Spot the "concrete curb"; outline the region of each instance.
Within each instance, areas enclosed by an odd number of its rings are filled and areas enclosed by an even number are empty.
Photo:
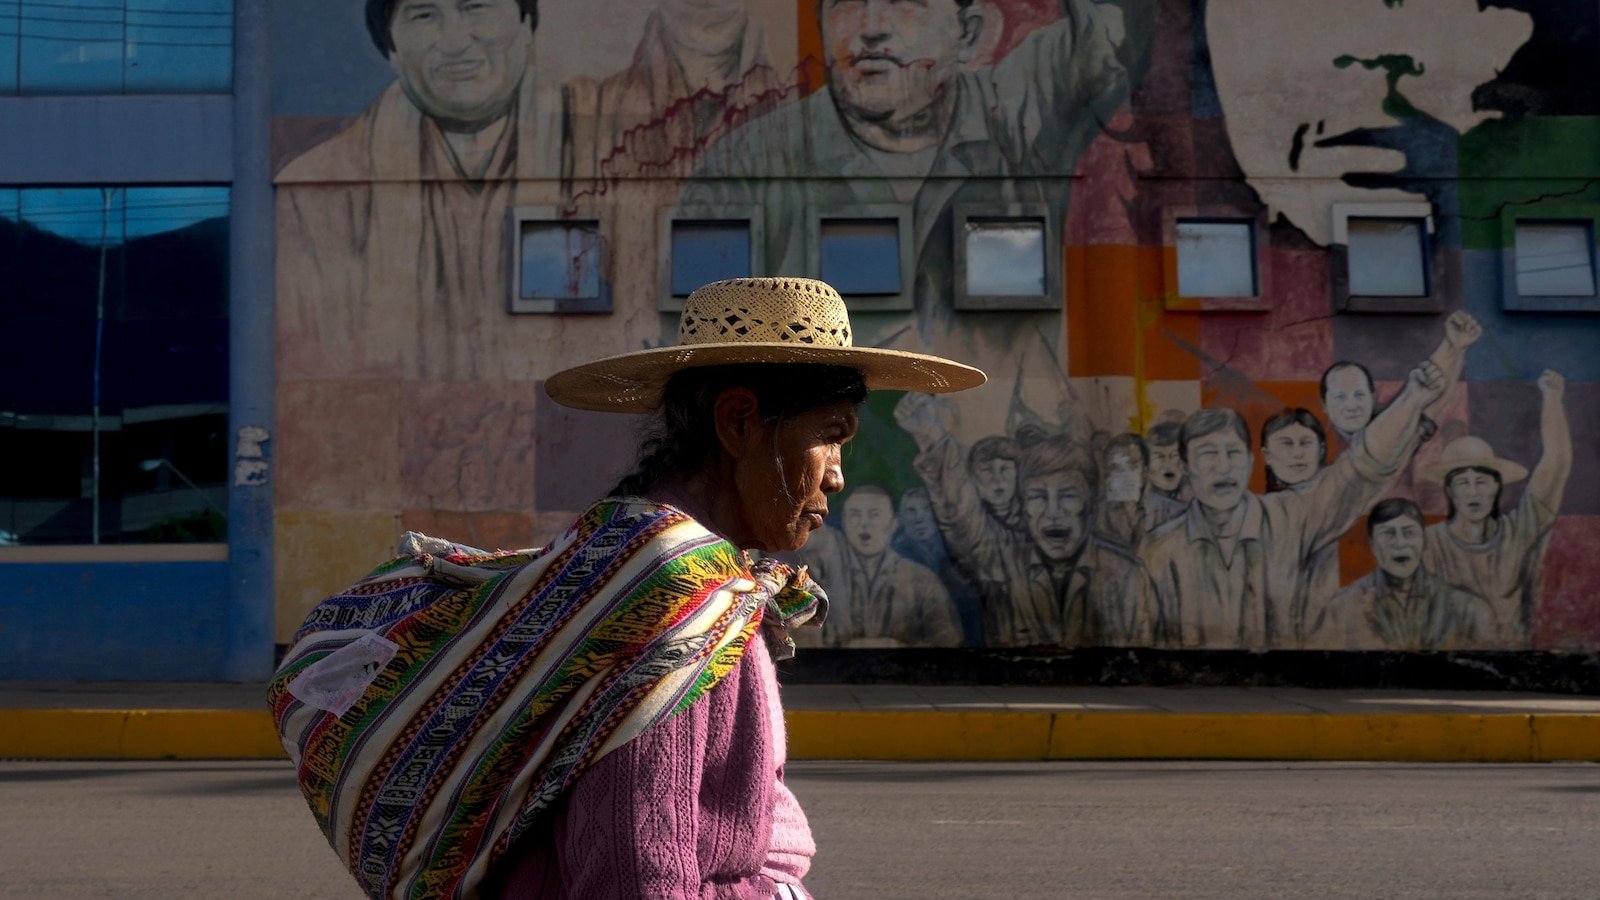
[[[787,713],[790,758],[798,760],[959,760],[984,761],[1162,759],[1222,760],[1468,762],[1600,761],[1600,714],[1465,714],[1193,713],[1066,711],[856,711],[792,710]],[[0,758],[117,759],[285,758],[266,711],[145,709],[137,710],[0,709]]]

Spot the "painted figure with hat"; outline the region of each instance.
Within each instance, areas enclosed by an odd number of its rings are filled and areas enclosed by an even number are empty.
[[[1529,646],[1543,556],[1561,504],[1562,493],[1571,470],[1573,451],[1568,422],[1563,404],[1564,378],[1548,369],[1537,380],[1541,395],[1540,430],[1543,452],[1531,475],[1524,466],[1496,455],[1489,443],[1475,436],[1459,437],[1445,447],[1439,460],[1424,470],[1423,477],[1442,484],[1448,499],[1449,519],[1427,528],[1424,566],[1448,582],[1479,594],[1492,605],[1498,625],[1497,634],[1486,635],[1486,645],[1507,649],[1524,649]],[[1501,497],[1505,485],[1524,480],[1529,481],[1515,509],[1501,510]]]

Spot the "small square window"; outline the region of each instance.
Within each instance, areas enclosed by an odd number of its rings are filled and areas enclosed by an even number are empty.
[[[1045,224],[1041,218],[974,218],[965,220],[964,229],[967,295],[978,297],[1040,297],[1046,293],[1047,276],[1045,250]]]
[[[1193,220],[1179,220],[1175,226],[1178,269],[1178,294],[1184,297],[1255,297],[1259,292],[1257,273],[1254,222],[1248,221]]]
[[[1595,240],[1591,221],[1526,221],[1518,220],[1515,226],[1516,293],[1523,296],[1568,297],[1590,297],[1596,294],[1594,263]]]
[[[820,244],[819,263],[820,277],[845,295],[895,295],[901,292],[901,260],[899,220],[891,218],[823,218],[820,223]]]
[[[685,297],[703,284],[730,278],[751,276],[752,244],[749,220],[676,220],[671,223],[671,291],[674,296]]]
[[[603,280],[605,241],[601,223],[595,219],[563,218],[555,208],[523,207],[513,210],[512,240],[514,280],[510,308],[513,313],[610,312],[609,286]]]
[[[1364,217],[1351,216],[1348,220],[1348,292],[1352,296],[1397,297],[1425,297],[1429,295],[1427,267],[1426,221],[1418,218]]]

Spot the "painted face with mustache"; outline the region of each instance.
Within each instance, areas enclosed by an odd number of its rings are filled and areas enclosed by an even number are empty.
[[[1400,516],[1375,525],[1371,537],[1371,547],[1380,569],[1396,579],[1408,579],[1420,568],[1423,539],[1423,523],[1409,516]]]
[[[1202,504],[1215,510],[1231,510],[1240,503],[1247,489],[1253,458],[1248,446],[1231,428],[1189,440],[1185,464],[1190,484],[1195,498]]]
[[[854,115],[871,120],[911,117],[933,103],[946,89],[977,36],[982,17],[970,6],[964,9],[954,0],[820,0],[819,12],[830,85],[837,103]]]

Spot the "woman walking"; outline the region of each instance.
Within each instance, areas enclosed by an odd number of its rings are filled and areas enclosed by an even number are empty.
[[[555,401],[579,409],[655,414],[634,470],[551,545],[540,550],[492,554],[412,535],[405,555],[312,611],[273,682],[269,700],[318,822],[370,896],[631,897],[800,898],[814,846],[803,812],[782,781],[784,737],[773,659],[793,654],[788,628],[821,623],[827,600],[803,571],[749,555],[798,551],[828,513],[828,498],[843,488],[841,449],[856,433],[858,407],[872,388],[945,392],[981,385],[982,372],[935,356],[853,347],[844,301],[822,281],[759,277],[707,284],[687,299],[677,345],[603,359],[554,375],[545,387]]]

